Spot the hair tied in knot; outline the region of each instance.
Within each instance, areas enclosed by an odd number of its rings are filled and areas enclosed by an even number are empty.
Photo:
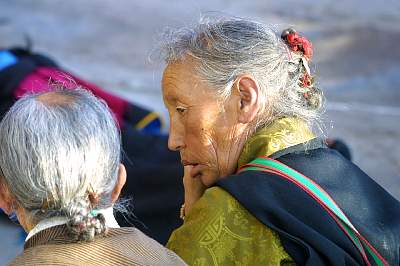
[[[97,205],[99,201],[99,197],[97,193],[94,190],[91,184],[89,183],[87,190],[87,192],[92,209],[93,208]]]
[[[307,60],[311,60],[311,58],[313,54],[312,45],[310,41],[304,37],[300,36],[293,28],[289,28],[289,29],[284,30],[281,35],[281,38],[286,42],[290,49],[291,50],[297,52],[297,51],[302,52],[304,56]]]

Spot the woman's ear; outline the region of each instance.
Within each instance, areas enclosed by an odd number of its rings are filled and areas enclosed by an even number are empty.
[[[259,91],[259,87],[257,83],[254,78],[250,75],[240,75],[236,80],[233,86],[235,93],[239,96],[240,102],[238,102],[238,122],[245,124],[252,122],[255,118],[258,113],[260,106]]]
[[[118,176],[117,181],[111,195],[112,203],[115,203],[117,200],[120,194],[122,189],[126,182],[126,171],[125,166],[121,163],[119,167]]]

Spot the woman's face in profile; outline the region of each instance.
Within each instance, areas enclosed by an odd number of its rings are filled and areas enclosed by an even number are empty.
[[[237,117],[232,103],[229,99],[223,103],[215,92],[206,81],[200,79],[196,74],[195,62],[191,59],[185,59],[185,60],[173,62],[168,65],[163,73],[162,88],[164,102],[168,110],[170,118],[170,125],[168,145],[171,150],[180,151],[182,165],[191,165],[190,175],[193,177],[199,177],[204,185],[208,187],[215,183],[219,178],[233,173],[235,171],[240,150],[234,141],[237,136],[236,126],[237,122]]]

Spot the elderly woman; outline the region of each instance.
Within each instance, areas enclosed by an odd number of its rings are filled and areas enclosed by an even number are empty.
[[[284,265],[288,264],[311,265],[398,265],[400,241],[400,203],[356,166],[333,150],[327,148],[312,130],[317,126],[323,103],[323,95],[316,86],[308,65],[312,56],[312,44],[291,28],[278,35],[267,26],[255,22],[239,19],[222,19],[203,22],[193,28],[170,32],[163,50],[167,65],[163,74],[162,87],[164,101],[170,116],[169,148],[180,152],[185,171],[183,181],[185,189],[184,224],[171,235],[168,245],[190,265]]]
[[[0,125],[0,205],[9,215],[16,214],[20,223],[28,234],[24,247],[24,252],[13,261],[10,265],[186,265],[179,257],[133,227],[120,228],[113,216],[113,205],[116,201],[126,180],[125,168],[120,162],[120,136],[112,115],[106,105],[87,91],[82,89],[70,90],[61,89],[53,91],[26,96],[17,101],[5,116]]]

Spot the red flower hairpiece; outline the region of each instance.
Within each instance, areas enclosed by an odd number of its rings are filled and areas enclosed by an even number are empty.
[[[294,29],[290,28],[283,31],[281,37],[287,44],[292,51],[301,51],[306,59],[310,60],[313,54],[312,45],[310,41],[304,37],[300,36]]]

